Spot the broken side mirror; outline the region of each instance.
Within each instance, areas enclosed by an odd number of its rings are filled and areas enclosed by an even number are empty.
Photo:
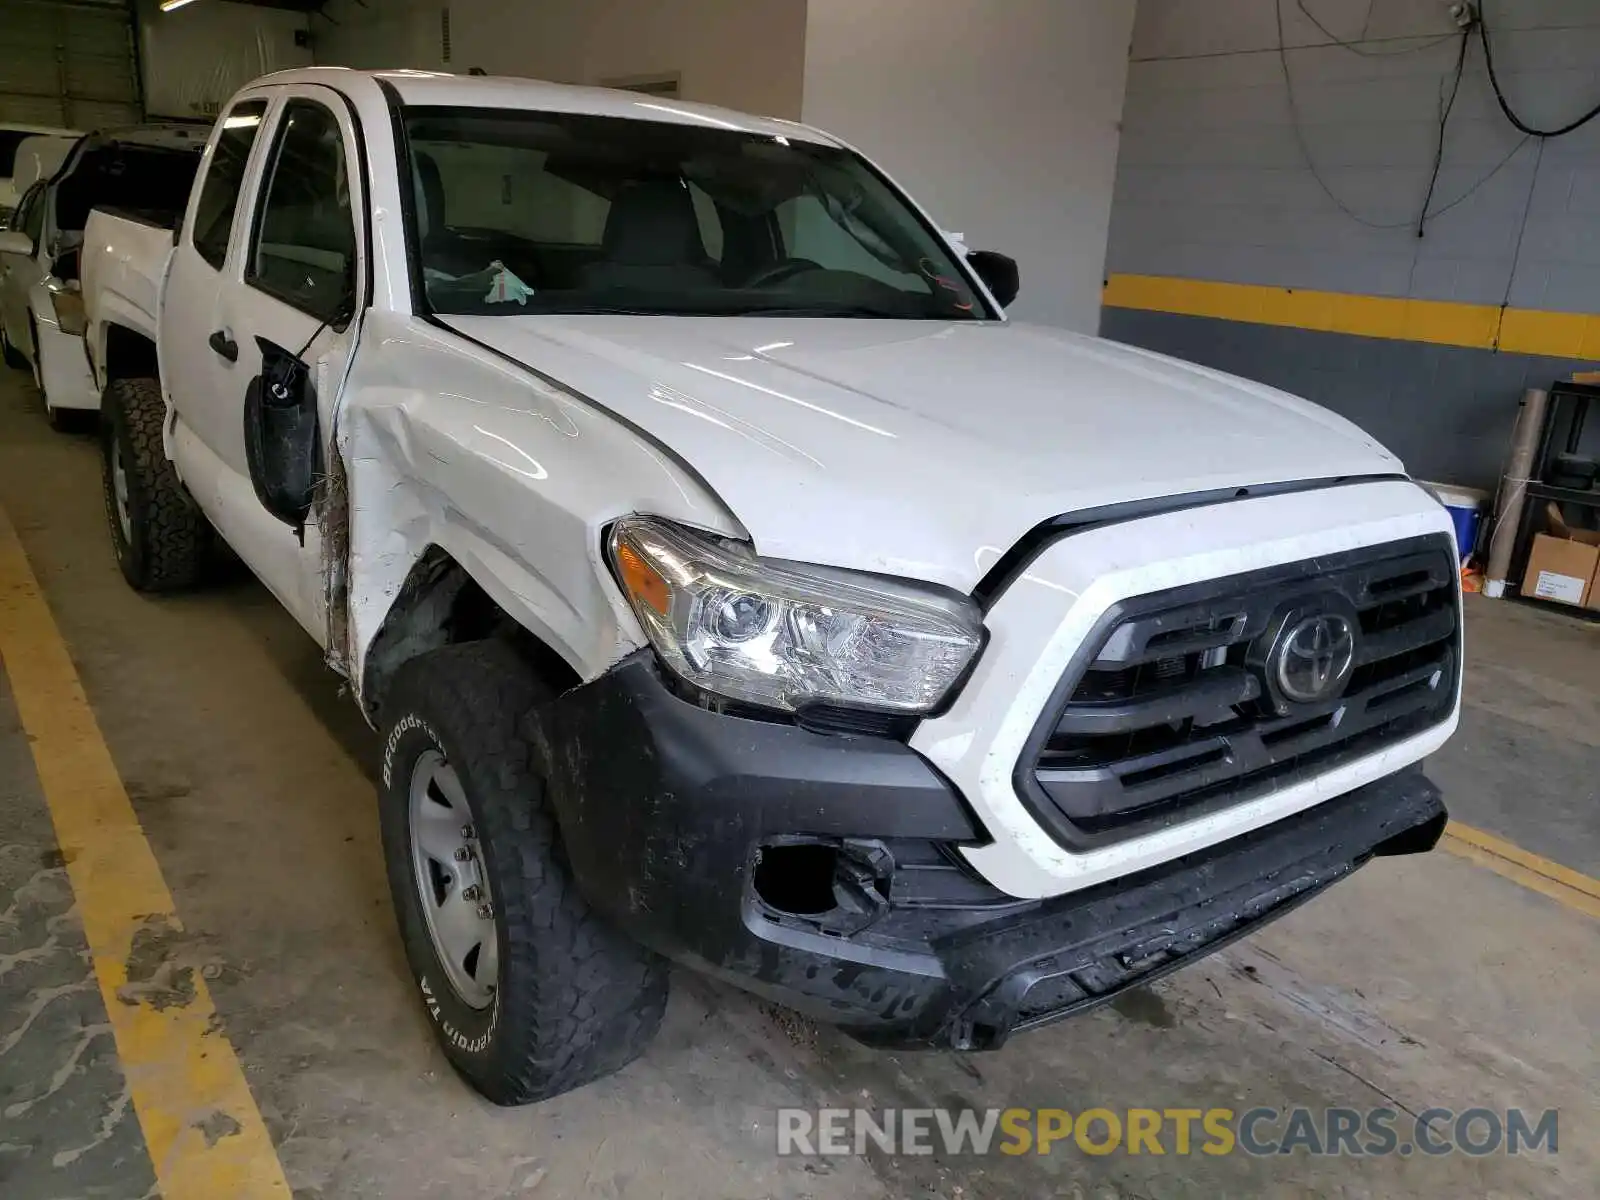
[[[1019,269],[1015,259],[995,251],[978,250],[967,253],[967,260],[999,304],[1003,307],[1008,307],[1018,295],[1020,286]]]
[[[307,364],[295,354],[263,338],[256,337],[262,356],[262,370],[247,387],[243,416],[245,448],[249,472],[258,500],[268,512],[291,527],[303,543],[305,523],[312,509],[317,478],[321,469],[321,446],[316,396]]]

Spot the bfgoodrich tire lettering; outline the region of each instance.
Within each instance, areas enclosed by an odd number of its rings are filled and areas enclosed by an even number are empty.
[[[127,582],[139,591],[158,592],[189,588],[199,582],[207,557],[211,534],[209,524],[187,499],[161,443],[166,410],[158,381],[151,379],[118,379],[107,385],[102,407],[103,486],[111,537],[118,564]]]
[[[513,1105],[549,1098],[617,1070],[644,1051],[659,1024],[667,996],[667,965],[599,919],[579,893],[563,854],[532,746],[518,731],[519,719],[545,696],[537,681],[508,644],[492,640],[441,649],[415,658],[397,672],[384,707],[380,813],[385,857],[400,933],[421,999],[447,1058],[474,1088],[496,1104]],[[454,990],[429,931],[412,858],[410,789],[415,765],[428,751],[444,755],[465,793],[493,912],[499,955],[498,985],[487,1007],[473,1008]]]

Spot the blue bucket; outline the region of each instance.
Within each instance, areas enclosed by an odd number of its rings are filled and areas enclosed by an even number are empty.
[[[1475,547],[1481,525],[1482,515],[1489,502],[1489,494],[1481,490],[1450,485],[1424,484],[1439,500],[1451,517],[1462,562],[1466,562]]]

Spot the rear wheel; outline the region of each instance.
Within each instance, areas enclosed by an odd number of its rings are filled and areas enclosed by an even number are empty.
[[[165,408],[158,381],[151,379],[119,379],[108,384],[102,406],[103,488],[112,541],[118,564],[127,582],[136,589],[153,593],[193,587],[200,579],[211,541],[210,526],[185,495],[161,443]]]
[[[425,1008],[448,1060],[472,1086],[496,1104],[511,1105],[546,1099],[618,1070],[644,1051],[661,1020],[667,995],[667,964],[605,923],[580,895],[565,859],[532,746],[519,730],[519,722],[546,694],[509,644],[491,640],[448,647],[419,656],[398,671],[384,708],[380,818],[389,879],[403,944]]]
[[[35,387],[48,410],[48,402],[42,369],[40,343],[37,322],[30,308],[28,314],[29,333],[32,346],[31,370]]]
[[[96,414],[93,410],[47,407],[47,417],[50,427],[57,432],[68,433],[79,433],[91,431],[95,427]]]
[[[0,325],[0,352],[6,365],[15,369],[26,369],[29,365],[27,358],[17,349],[10,342],[4,331],[3,325]]]

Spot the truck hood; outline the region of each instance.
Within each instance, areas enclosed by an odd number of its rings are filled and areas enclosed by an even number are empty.
[[[666,447],[722,499],[764,555],[902,575],[970,591],[996,559],[1034,525],[1058,515],[1122,502],[1251,485],[1400,472],[1400,461],[1350,422],[1285,393],[1117,343],[1019,323],[799,318],[543,315],[447,317],[447,325],[610,411]]]

